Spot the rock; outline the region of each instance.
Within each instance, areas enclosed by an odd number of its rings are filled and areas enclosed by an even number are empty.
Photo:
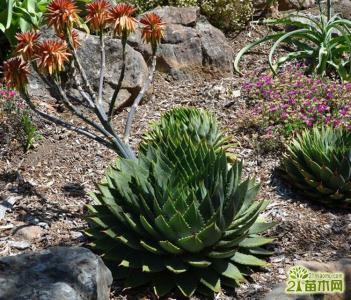
[[[27,249],[31,247],[31,244],[27,241],[9,241],[8,243],[11,248],[14,248],[19,250],[23,250]]]
[[[206,19],[202,18],[196,25],[195,29],[196,28],[199,33],[202,49],[203,63],[202,61],[203,67],[207,70],[209,70],[213,73],[219,73],[220,76],[227,74],[232,74],[233,70],[233,56],[232,49],[229,45],[224,34],[218,29],[208,23]]]
[[[186,79],[195,74],[209,74],[212,76],[226,77],[232,75],[233,71],[232,61],[233,59],[233,52],[227,41],[225,36],[221,31],[210,24],[205,17],[199,15],[199,8],[191,7],[173,7],[168,6],[155,8],[153,11],[161,16],[166,25],[165,35],[159,48],[157,70],[170,74],[176,79]],[[140,33],[136,33],[129,38],[128,43],[135,49],[141,52],[147,61],[151,55],[151,49],[149,45],[145,45],[141,39]]]
[[[126,70],[124,79],[117,103],[122,107],[131,104],[143,86],[148,74],[148,69],[145,61],[141,54],[131,47],[127,45],[126,50]],[[81,45],[78,49],[78,56],[80,57],[81,63],[87,74],[88,79],[96,91],[99,85],[100,69],[100,54],[99,37],[94,35],[87,35],[83,32],[79,32],[79,37]],[[122,61],[122,45],[119,39],[108,37],[105,42],[106,60],[106,65],[104,85],[104,99],[106,103],[109,103],[115,88],[118,82]],[[65,76],[66,89],[69,96],[81,99],[80,93],[77,89],[76,83],[72,75],[68,70]],[[36,75],[30,81],[32,95],[39,97],[44,96],[42,91],[45,86]],[[44,28],[41,32],[41,38],[53,38],[54,34],[52,30]]]
[[[254,3],[255,15],[257,17],[264,15],[274,16],[274,17],[278,16],[278,12],[280,11],[284,11],[294,9],[301,10],[310,8],[316,5],[316,0],[278,0],[276,3],[269,6],[267,4],[267,0],[256,0],[252,2]]]
[[[254,10],[254,17],[258,18],[264,16],[271,16],[276,17],[278,14],[278,4],[276,3],[269,5],[267,4],[267,0],[255,0],[254,2],[253,0]]]
[[[45,222],[39,222],[38,225],[39,226],[45,229],[48,229],[49,228],[49,224]]]
[[[278,263],[284,261],[285,261],[286,257],[283,253],[282,255],[276,256],[271,258],[270,261],[270,262],[274,263]]]
[[[25,226],[18,228],[20,229],[15,230],[14,236],[28,241],[32,241],[37,239],[41,237],[43,233],[43,229],[39,226],[31,225],[33,226]]]
[[[28,223],[29,224],[34,225],[38,225],[40,221],[37,217],[31,216],[27,216],[24,221]]]
[[[178,7],[166,6],[164,7],[157,8],[153,11],[158,14],[167,25],[172,24],[177,24],[190,27],[194,27],[196,25],[200,12],[198,7]]]
[[[300,295],[301,296],[293,295],[289,295],[285,293],[285,284],[281,284],[277,286],[269,293],[267,295],[264,299],[265,300],[314,300],[313,297]]]
[[[292,9],[305,9],[313,7],[315,4],[316,6],[316,1],[314,0],[278,0],[278,9],[281,11]]]
[[[0,299],[22,300],[26,299],[51,300],[108,300],[112,278],[111,272],[104,264],[100,258],[87,249],[78,247],[54,247],[41,252],[5,257],[0,259]]]
[[[75,231],[71,231],[70,234],[72,239],[75,240],[84,240],[84,234],[81,232]]]

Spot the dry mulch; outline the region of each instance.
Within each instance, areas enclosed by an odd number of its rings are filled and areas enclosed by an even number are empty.
[[[263,299],[264,295],[276,284],[286,279],[286,269],[299,260],[331,261],[349,255],[351,240],[350,213],[327,209],[298,196],[278,177],[279,153],[259,153],[252,136],[243,129],[239,121],[245,108],[245,99],[240,93],[240,87],[244,79],[237,76],[230,78],[217,80],[209,78],[195,77],[187,81],[175,81],[163,74],[157,74],[154,86],[154,93],[138,111],[133,129],[133,139],[131,144],[135,147],[151,121],[159,119],[161,114],[173,107],[186,105],[206,108],[216,114],[235,146],[230,150],[245,162],[245,175],[254,176],[263,184],[258,199],[269,199],[271,203],[264,215],[279,224],[268,234],[276,238],[274,247],[275,255],[270,258],[271,266],[252,275],[250,282],[241,286],[235,293],[231,291],[218,295],[217,299]],[[6,199],[8,195],[18,195],[22,197],[0,223],[0,256],[11,255],[25,251],[37,250],[56,245],[82,245],[86,242],[81,232],[87,227],[83,218],[84,214],[84,205],[90,201],[88,192],[94,190],[94,183],[101,179],[106,169],[116,159],[115,154],[101,146],[76,134],[36,119],[42,137],[35,149],[25,153],[15,141],[9,145],[0,145],[0,200]],[[22,250],[9,246],[9,242],[18,239],[15,234],[16,227],[34,224],[42,227],[43,231],[39,239],[31,241],[29,248]],[[246,57],[242,69],[252,70],[265,69],[266,61],[267,46],[261,48],[254,54]],[[230,39],[235,52],[244,44],[262,34],[266,30],[256,26]],[[115,118],[116,128],[121,130],[127,114],[126,109]],[[126,299],[116,284],[110,299]],[[149,291],[140,291],[129,298],[151,298]]]

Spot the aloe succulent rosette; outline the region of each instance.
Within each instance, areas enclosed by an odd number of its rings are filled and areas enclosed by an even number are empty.
[[[94,202],[89,208],[92,225],[87,233],[93,240],[91,246],[103,254],[103,259],[117,268],[116,276],[124,280],[125,286],[134,287],[147,284],[152,286],[157,296],[162,296],[173,290],[178,290],[185,296],[190,296],[196,291],[207,294],[220,291],[223,285],[233,287],[238,286],[251,267],[260,267],[267,266],[267,262],[257,257],[271,253],[261,247],[273,241],[259,234],[272,227],[273,223],[267,223],[258,216],[267,207],[268,201],[254,201],[260,186],[250,179],[241,182],[242,163],[237,161],[228,168],[228,158],[224,150],[215,147],[205,139],[194,139],[191,130],[177,131],[167,135],[168,128],[161,125],[167,120],[162,119],[158,128],[164,133],[162,138],[152,143],[152,133],[142,146],[137,160],[121,159],[109,170],[105,178],[98,186],[98,192],[94,194]],[[181,110],[176,110],[165,116],[173,119],[172,113],[188,115],[182,119],[185,124],[192,124],[193,115]]]
[[[288,148],[283,160],[283,168],[287,177],[291,183],[306,195],[313,199],[317,200],[334,207],[351,207],[351,133],[348,129],[326,127],[320,129],[316,127],[311,130],[307,130],[293,140],[291,144]]]
[[[214,116],[210,113],[204,110],[187,107],[183,107],[179,108],[175,108],[171,111],[166,113],[162,116],[161,120],[153,123],[150,130],[144,135],[141,145],[142,149],[151,145],[156,146],[161,141],[168,139],[177,139],[178,136],[187,133],[194,143],[204,141],[216,149],[225,149],[229,146],[228,139],[220,129],[220,127]]]

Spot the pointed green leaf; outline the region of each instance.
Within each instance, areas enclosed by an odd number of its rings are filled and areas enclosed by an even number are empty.
[[[253,248],[262,246],[273,242],[275,240],[271,238],[259,237],[253,237],[251,238],[247,238],[241,242],[239,244],[240,247],[247,248]]]
[[[234,262],[244,265],[253,266],[257,266],[264,267],[269,265],[270,264],[266,262],[260,259],[259,259],[252,255],[249,255],[238,252],[236,252],[234,256],[230,259]]]
[[[185,250],[189,251],[191,253],[195,253],[199,252],[205,248],[205,246],[203,242],[195,235],[193,235],[186,237],[182,238],[177,241],[177,244]]]

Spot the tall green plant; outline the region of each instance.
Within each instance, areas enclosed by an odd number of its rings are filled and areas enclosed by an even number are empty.
[[[148,284],[152,286],[156,295],[160,297],[173,290],[177,290],[185,296],[191,296],[196,291],[207,294],[220,291],[222,286],[236,287],[245,280],[244,276],[251,267],[267,266],[266,262],[256,257],[270,253],[260,247],[273,241],[259,235],[273,226],[258,216],[267,205],[268,201],[254,201],[260,186],[251,179],[241,180],[242,163],[238,161],[228,167],[229,162],[225,151],[217,147],[210,135],[204,135],[204,139],[197,139],[195,132],[202,129],[193,127],[182,132],[174,132],[172,128],[161,126],[168,120],[161,120],[159,129],[163,132],[162,136],[152,134],[141,149],[137,160],[120,159],[115,166],[110,169],[105,179],[98,186],[98,192],[93,195],[94,203],[89,206],[91,226],[87,233],[93,240],[90,247],[103,254],[104,259],[117,269],[117,278],[123,279],[126,287],[134,287]],[[196,123],[192,118],[193,114],[189,114],[176,110],[166,116],[176,115],[189,116],[182,119],[180,127]],[[207,115],[200,112],[203,119],[209,120]],[[211,120],[210,124],[214,129],[217,125]],[[153,142],[152,137],[156,137],[157,143]]]
[[[334,71],[343,80],[351,80],[351,21],[342,18],[336,15],[328,20],[322,15],[317,20],[315,17],[299,14],[297,15],[275,20],[269,20],[265,22],[270,25],[282,25],[295,28],[294,30],[275,33],[266,36],[261,39],[250,44],[241,49],[234,61],[234,67],[236,71],[240,73],[239,64],[242,56],[256,46],[269,41],[274,42],[269,53],[268,60],[271,69],[275,74],[278,68],[285,63],[293,60],[304,61],[310,66],[310,71],[316,74],[323,76]],[[281,56],[276,61],[274,58],[276,51],[282,44],[286,45],[293,49],[288,52],[285,56]]]
[[[33,148],[36,141],[40,139],[42,137],[38,132],[37,126],[34,124],[28,112],[24,112],[21,118],[21,122],[24,134],[24,140],[23,144],[25,151],[27,151],[32,148]]]
[[[38,29],[42,23],[43,14],[46,9],[49,0],[2,0],[0,3],[0,30],[4,32],[7,38],[11,44],[15,44],[15,34],[20,31],[24,32],[33,29]]]

